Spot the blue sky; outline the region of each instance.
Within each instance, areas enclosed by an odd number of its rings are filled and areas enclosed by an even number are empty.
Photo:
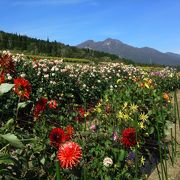
[[[138,47],[144,47],[146,46],[155,48],[163,52],[170,51],[180,54],[180,0],[0,0],[0,30],[22,34],[25,34],[29,36],[44,39],[56,40],[71,45],[76,45],[86,40],[91,39],[96,41],[103,40],[107,38],[113,38],[118,39],[125,43]]]

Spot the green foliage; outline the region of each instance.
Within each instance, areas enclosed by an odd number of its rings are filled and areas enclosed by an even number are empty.
[[[23,146],[22,142],[17,138],[18,137],[13,134],[7,133],[9,134],[3,134],[5,135],[0,134],[1,139],[2,138],[15,147],[19,148],[23,148]]]
[[[0,95],[1,95],[10,91],[14,86],[14,84],[2,83],[4,84],[0,84]]]

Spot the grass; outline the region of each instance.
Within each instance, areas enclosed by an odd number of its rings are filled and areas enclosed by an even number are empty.
[[[140,68],[145,71],[153,70],[154,71],[159,71],[163,69],[163,67],[159,67],[147,66],[138,66],[138,68]]]
[[[27,59],[34,59],[34,58],[38,60],[39,59],[55,60],[59,60],[63,59],[63,62],[79,63],[91,63],[95,61],[93,60],[82,58],[71,58],[65,57],[61,58],[63,57],[58,57],[54,56],[53,58],[53,56],[41,55],[34,55],[26,53],[23,53],[26,58],[27,56]],[[16,51],[12,51],[10,52],[14,55],[20,53],[18,54],[22,54],[22,52]]]
[[[89,63],[93,61],[91,60],[85,59],[75,58],[71,58],[63,57],[65,58],[59,57],[53,57],[49,56],[37,55],[24,55],[27,57],[31,59],[33,58],[40,59],[55,60],[59,60],[63,59],[64,62],[80,63]]]

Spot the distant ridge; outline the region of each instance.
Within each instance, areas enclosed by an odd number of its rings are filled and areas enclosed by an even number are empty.
[[[96,42],[92,40],[88,40],[76,46],[79,48],[86,48],[103,52],[105,52],[117,55],[122,58],[124,58],[132,60],[139,63],[152,64],[150,63],[165,65],[180,65],[180,55],[178,54],[167,52],[168,53],[163,53],[155,49],[147,47],[140,48],[134,47],[130,45],[124,43],[119,40],[115,39],[108,38],[103,41],[100,41]]]

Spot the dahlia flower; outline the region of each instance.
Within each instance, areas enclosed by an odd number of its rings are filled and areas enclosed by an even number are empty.
[[[163,96],[164,100],[169,101],[170,99],[169,94],[167,93],[163,93]]]
[[[49,104],[49,108],[54,109],[56,109],[58,105],[57,101],[55,100],[50,100]]]
[[[65,134],[64,130],[60,128],[55,128],[53,129],[52,129],[49,136],[50,140],[50,144],[55,147],[57,148],[59,147],[61,143],[63,143],[71,138],[69,136]]]
[[[28,80],[27,80],[23,78],[16,78],[18,79],[14,79],[14,90],[17,95],[21,98],[25,98],[24,97],[28,99],[29,99],[29,97],[31,90],[31,85]]]
[[[77,143],[73,142],[67,142],[63,144],[64,145],[59,146],[59,149],[57,154],[57,158],[59,159],[61,167],[65,169],[73,168],[73,167],[77,166],[80,161],[80,160],[82,157],[82,150],[81,148]]]
[[[124,130],[123,129],[122,134],[121,142],[125,147],[129,148],[136,145],[137,144],[136,137],[136,132],[135,128],[128,128]]]
[[[105,157],[103,161],[103,165],[107,167],[111,166],[113,164],[113,160],[111,158],[107,157]]]

